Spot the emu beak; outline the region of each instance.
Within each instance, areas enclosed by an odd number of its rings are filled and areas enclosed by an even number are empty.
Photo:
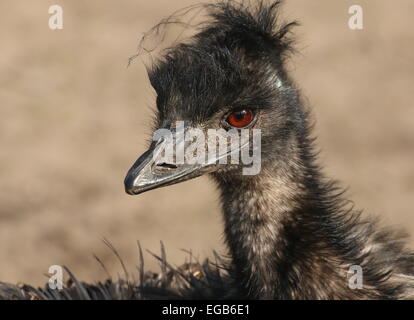
[[[215,166],[210,163],[202,164],[174,164],[165,161],[163,154],[164,150],[168,149],[173,142],[161,138],[159,141],[153,142],[148,150],[138,158],[138,159],[130,169],[127,174],[124,183],[126,192],[131,195],[136,195],[153,189],[178,183],[197,177],[215,170]]]
[[[151,144],[150,148],[137,160],[128,172],[125,179],[125,189],[128,194],[135,195],[157,188],[183,182],[218,170],[221,165],[226,165],[228,158],[239,157],[239,153],[249,152],[249,141],[248,137],[239,143],[227,145],[225,149],[216,150],[217,145],[206,145],[205,139],[196,140],[188,139],[187,133],[190,134],[196,132],[196,128],[187,127],[176,130],[174,134],[163,136]],[[230,133],[223,130],[219,134],[226,142],[229,135],[233,135],[233,139],[240,136],[236,130]],[[200,155],[199,150],[204,150]]]

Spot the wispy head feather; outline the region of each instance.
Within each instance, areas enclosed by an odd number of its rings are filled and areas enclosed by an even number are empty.
[[[221,1],[215,4],[207,5],[206,7],[212,20],[207,25],[201,33],[196,36],[197,39],[211,42],[215,41],[224,46],[231,48],[240,48],[255,52],[261,51],[266,52],[271,52],[280,58],[286,53],[292,50],[293,39],[290,35],[291,27],[298,26],[298,22],[281,23],[279,17],[280,7],[282,0],[270,1],[259,0],[252,3],[251,1]]]
[[[180,9],[161,21],[142,36],[137,54],[130,58],[130,62],[137,57],[145,53],[152,53],[163,46],[171,27],[177,27],[182,28],[172,46],[166,46],[170,51],[180,40],[191,43],[196,42],[213,44],[228,48],[237,48],[261,50],[269,50],[280,58],[293,51],[294,39],[291,35],[291,29],[299,24],[295,21],[286,23],[280,21],[279,14],[283,0],[259,0],[255,1],[247,0],[236,1],[232,0],[221,0],[214,3],[198,4]],[[183,35],[190,31],[198,32],[195,36],[189,39],[182,39]],[[192,23],[197,18],[202,22]],[[200,15],[206,16],[201,18]]]
[[[165,39],[166,28],[177,24],[185,29],[195,27],[197,32],[191,37],[164,50],[160,57],[149,67],[149,78],[157,93],[157,105],[161,121],[165,115],[171,118],[192,119],[193,121],[206,119],[224,106],[231,106],[255,104],[270,105],[269,100],[274,98],[276,77],[287,84],[287,76],[284,70],[284,59],[291,50],[293,41],[290,35],[291,28],[297,24],[296,22],[280,23],[279,14],[281,0],[237,1],[229,0],[207,4],[197,5],[182,9],[162,21],[149,32],[145,34],[141,43],[141,52],[151,53],[158,49],[144,47],[151,35]],[[206,16],[201,23],[191,24],[195,14],[200,14],[202,10]]]

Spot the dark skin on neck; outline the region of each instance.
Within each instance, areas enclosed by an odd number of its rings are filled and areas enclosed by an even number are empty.
[[[291,48],[290,29],[295,23],[281,25],[277,22],[279,1],[266,5],[259,0],[255,6],[226,1],[206,6],[212,20],[188,42],[170,49],[149,73],[149,79],[157,94],[157,114],[155,128],[174,129],[176,121],[185,121],[185,129],[198,128],[206,133],[207,129],[227,129],[240,123],[248,130],[261,129],[261,171],[255,176],[242,175],[243,165],[221,165],[218,161],[204,165],[181,165],[157,161],[158,148],[168,142],[160,140],[155,141],[130,169],[125,179],[125,189],[130,194],[138,194],[149,190],[182,182],[206,174],[211,174],[219,186],[225,224],[225,236],[231,255],[230,275],[238,292],[238,297],[257,299],[389,299],[414,297],[414,254],[404,248],[404,241],[400,234],[378,228],[374,222],[361,219],[358,211],[354,211],[335,184],[324,178],[316,162],[310,135],[309,114],[302,104],[298,90],[288,76],[284,67],[284,59]],[[350,288],[347,272],[353,264],[363,268],[364,288],[356,290]]]

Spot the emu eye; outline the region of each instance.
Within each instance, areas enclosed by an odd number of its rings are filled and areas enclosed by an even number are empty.
[[[234,111],[226,118],[226,122],[231,126],[237,128],[243,128],[249,125],[254,119],[254,114],[252,110],[250,109],[243,109],[235,111]]]

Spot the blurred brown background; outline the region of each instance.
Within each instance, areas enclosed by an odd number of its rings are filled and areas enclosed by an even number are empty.
[[[139,60],[126,69],[127,59],[135,53],[140,36],[161,19],[179,8],[197,2],[192,0],[50,1],[2,0],[0,8],[0,281],[42,284],[46,279],[43,275],[52,264],[67,265],[82,280],[101,280],[106,276],[91,254],[97,254],[115,275],[120,271],[119,264],[101,240],[107,237],[119,251],[130,269],[137,264],[137,239],[146,248],[159,253],[159,240],[165,241],[168,256],[173,264],[180,264],[186,255],[179,249],[190,249],[201,258],[210,256],[213,248],[223,252],[221,219],[216,192],[210,181],[205,178],[131,197],[124,193],[123,181],[126,171],[145,147],[145,139],[149,137],[151,109],[154,105],[154,95],[148,83],[145,69]],[[284,9],[284,19],[298,19],[303,25],[297,29],[300,54],[293,57],[290,69],[314,110],[322,164],[330,176],[341,180],[344,187],[350,186],[348,194],[365,213],[381,215],[386,223],[404,227],[414,234],[413,198],[414,184],[414,89],[414,22],[412,18],[414,4],[413,0],[335,0],[287,0]],[[348,27],[348,9],[354,3],[364,7],[364,31],[351,31]],[[48,29],[48,7],[54,4],[62,5],[64,12],[64,30]],[[157,269],[155,261],[147,256],[147,268]]]

